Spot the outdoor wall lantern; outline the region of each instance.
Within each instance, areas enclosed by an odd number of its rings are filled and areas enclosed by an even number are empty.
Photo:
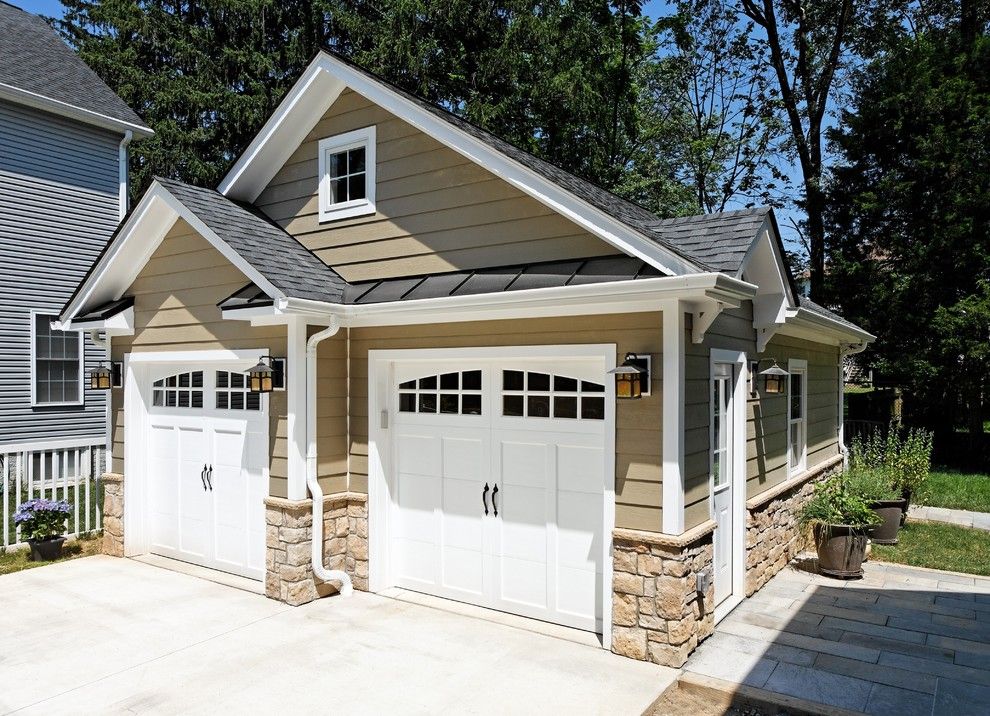
[[[642,397],[644,391],[643,387],[644,381],[648,386],[649,380],[648,359],[632,353],[627,353],[622,364],[608,372],[615,375],[616,385],[616,398],[621,399],[638,399]]]
[[[270,364],[271,358],[263,355],[256,366],[252,367],[248,373],[248,384],[250,392],[261,393],[270,393],[273,389],[273,370]]]
[[[773,365],[759,373],[764,377],[765,392],[768,394],[781,394],[785,392],[786,379],[790,374],[778,365],[775,359],[770,359],[773,360]]]
[[[105,366],[101,360],[99,366],[90,371],[89,375],[90,379],[90,388],[94,390],[109,390],[111,387],[111,369]]]

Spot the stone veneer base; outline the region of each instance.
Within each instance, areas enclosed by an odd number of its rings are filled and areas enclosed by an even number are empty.
[[[673,667],[681,667],[701,640],[714,632],[714,595],[711,578],[707,590],[702,594],[697,590],[699,573],[712,574],[713,553],[712,532],[709,528],[696,531],[694,539],[671,539],[659,534],[622,529],[613,533],[613,589],[611,651],[619,655]]]
[[[102,522],[103,535],[102,544],[102,553],[111,556],[124,557],[124,535],[123,526],[124,504],[123,475],[115,473],[104,473],[100,478],[103,485],[104,492]]]
[[[265,592],[267,596],[294,606],[304,604],[323,596],[338,592],[335,585],[314,579],[311,563],[312,500],[294,501],[270,497],[265,499],[266,511],[266,565]],[[338,493],[324,498],[324,527],[323,531],[324,561],[328,568],[345,571],[351,578],[355,589],[368,591],[367,496],[359,493]]]
[[[801,552],[812,545],[808,531],[802,529],[799,523],[799,511],[811,497],[815,487],[819,482],[842,469],[843,460],[841,455],[829,459],[800,475],[794,480],[771,489],[764,495],[759,495],[746,503],[746,564],[745,593],[748,598],[759,590]]]

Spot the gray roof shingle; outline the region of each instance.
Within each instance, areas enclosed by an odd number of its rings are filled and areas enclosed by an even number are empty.
[[[812,300],[800,294],[799,299],[799,306],[819,315],[829,318],[849,327],[862,331],[863,329],[835,312],[812,301]]]
[[[346,284],[340,276],[294,238],[250,206],[232,200],[213,190],[196,187],[169,179],[155,179],[275,287],[289,297],[336,303],[342,302]]]
[[[0,84],[5,85],[111,118],[150,131],[136,113],[102,81],[99,77],[56,33],[41,17],[25,11],[4,2],[0,2]]]

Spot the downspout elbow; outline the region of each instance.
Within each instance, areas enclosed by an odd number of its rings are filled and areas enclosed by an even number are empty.
[[[312,499],[312,524],[311,557],[312,568],[315,578],[325,582],[340,582],[340,595],[348,596],[353,593],[351,578],[345,571],[328,569],[323,563],[323,508],[324,494],[317,477],[316,412],[316,374],[317,346],[325,339],[333,336],[339,331],[340,325],[336,316],[331,316],[330,326],[312,336],[307,340],[306,359],[307,379],[306,383],[307,437],[306,468],[306,480]]]

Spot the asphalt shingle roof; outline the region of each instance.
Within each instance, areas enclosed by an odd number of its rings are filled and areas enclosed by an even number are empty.
[[[849,327],[859,330],[864,330],[837,313],[814,302],[810,299],[802,295],[798,297],[799,301],[799,306],[812,312],[839,322]]]
[[[0,2],[0,83],[108,117],[147,129],[146,125],[129,106],[108,87],[56,33],[41,17],[25,11],[4,2]]]
[[[175,180],[156,178],[156,180],[274,286],[290,297],[337,303],[342,302],[346,283],[340,276],[294,238],[249,205],[234,201],[213,190],[196,187]]]

